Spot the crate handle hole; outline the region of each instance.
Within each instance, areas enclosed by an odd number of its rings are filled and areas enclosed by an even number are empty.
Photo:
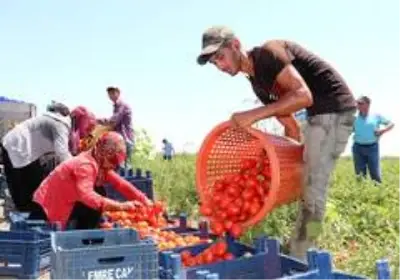
[[[98,262],[101,264],[112,264],[119,263],[124,261],[125,257],[121,256],[122,257],[118,257],[102,258],[98,259]]]
[[[82,244],[87,245],[96,245],[103,244],[104,242],[104,238],[93,238],[89,239],[82,239]]]

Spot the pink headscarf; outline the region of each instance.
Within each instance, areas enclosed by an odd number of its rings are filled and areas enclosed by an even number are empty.
[[[73,121],[72,124],[72,128],[70,140],[70,149],[73,154],[77,154],[79,147],[79,140],[88,136],[95,127],[96,123],[96,119],[95,115],[86,108],[82,106],[75,107],[75,109],[71,111],[71,117]]]

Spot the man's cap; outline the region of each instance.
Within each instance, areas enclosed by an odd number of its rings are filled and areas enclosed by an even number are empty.
[[[371,99],[369,97],[365,96],[362,96],[357,99],[357,103],[365,103],[369,104],[371,103]]]
[[[211,56],[223,46],[227,42],[235,37],[235,35],[232,30],[225,26],[212,26],[203,32],[202,39],[202,50],[200,54],[197,59],[198,64],[203,65],[207,63]]]

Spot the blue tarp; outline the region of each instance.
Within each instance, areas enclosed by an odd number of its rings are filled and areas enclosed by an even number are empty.
[[[4,96],[0,96],[0,103],[26,103],[26,102],[18,100],[8,98]]]

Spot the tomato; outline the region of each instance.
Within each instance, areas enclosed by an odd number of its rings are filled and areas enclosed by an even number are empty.
[[[230,181],[234,183],[239,183],[242,178],[240,174],[234,174],[231,179]]]
[[[205,204],[203,204],[200,208],[200,213],[205,216],[209,216],[213,213],[212,208]]]
[[[240,224],[233,224],[230,230],[231,231],[229,231],[232,236],[232,237],[237,238],[242,234],[242,226],[241,228]]]
[[[261,197],[263,197],[265,193],[264,189],[262,185],[258,185],[254,188],[256,189],[256,193]]]
[[[254,189],[250,188],[246,188],[242,193],[242,197],[246,200],[251,200],[255,195],[255,193]]]
[[[249,170],[248,174],[250,175],[248,176],[253,176],[254,177],[258,175],[260,173],[258,169],[256,168],[252,168],[254,169]]]
[[[230,220],[225,220],[224,222],[224,226],[225,230],[229,231],[231,228],[233,224],[234,223]]]
[[[250,177],[246,182],[246,186],[249,188],[255,188],[259,185],[259,181],[255,178],[257,177]]]
[[[235,216],[239,214],[240,212],[240,208],[236,206],[231,204],[227,209],[227,212],[228,216]]]
[[[254,159],[243,159],[241,162],[241,169],[243,170],[247,170],[253,168],[257,166],[257,161]]]
[[[238,216],[238,221],[243,222],[247,220],[248,216],[246,213],[241,213],[239,217]]]
[[[219,180],[216,180],[214,184],[214,189],[217,191],[223,190],[224,189],[224,185],[223,181]]]
[[[224,255],[227,251],[228,246],[227,246],[226,242],[220,241],[213,245],[213,251],[215,255],[220,257],[224,256]]]
[[[219,204],[221,202],[222,198],[222,196],[218,194],[214,194],[213,198],[213,202],[216,204]]]
[[[235,200],[234,200],[233,204],[238,207],[241,208],[242,208],[244,202],[243,198],[240,197],[238,198]]]
[[[261,206],[258,202],[257,204],[252,204],[250,209],[249,211],[250,215],[254,215],[258,213],[260,210]]]
[[[231,253],[227,253],[224,255],[224,259],[227,260],[233,260],[235,258],[233,254]]]
[[[265,168],[262,172],[262,173],[266,179],[267,178],[270,179],[271,177],[271,172],[269,167]]]
[[[239,187],[232,184],[232,185],[227,188],[226,191],[227,194],[232,197],[235,198],[238,196],[239,196]]]
[[[228,197],[223,197],[219,204],[219,207],[222,209],[226,209],[231,203],[231,199]]]
[[[213,221],[211,224],[211,229],[214,234],[218,236],[223,234],[224,232],[224,228],[222,223],[217,221]]]
[[[203,258],[203,262],[206,264],[212,263],[213,261],[213,253],[211,251],[207,251],[205,252],[204,253]]]
[[[249,200],[245,200],[242,207],[242,211],[244,212],[248,212],[250,210],[251,206],[251,202]]]
[[[196,259],[195,258],[191,258],[186,261],[188,267],[191,267],[196,265]]]
[[[217,213],[216,211],[215,217],[220,220],[222,221],[226,219],[228,216],[226,212],[224,211],[218,211]]]

